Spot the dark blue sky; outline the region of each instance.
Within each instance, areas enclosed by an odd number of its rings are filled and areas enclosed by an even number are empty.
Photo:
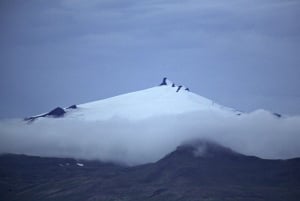
[[[186,85],[194,92],[211,99],[221,104],[244,111],[250,111],[260,108],[287,114],[300,114],[300,22],[300,2],[291,0],[231,0],[227,1],[193,0],[182,1],[166,0],[141,1],[137,0],[71,0],[31,1],[1,0],[0,5],[0,90],[1,94],[0,105],[0,118],[23,117],[48,111],[57,106],[66,106],[109,97],[154,86],[160,83],[162,77],[166,76],[177,83]]]

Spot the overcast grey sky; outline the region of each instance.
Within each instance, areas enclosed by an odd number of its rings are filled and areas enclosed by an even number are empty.
[[[250,111],[260,108],[287,114],[300,114],[300,22],[300,0],[230,0],[226,1],[196,0],[153,0],[149,1],[133,0],[70,0],[32,1],[0,0],[0,90],[1,94],[0,105],[0,118],[28,116],[48,111],[57,106],[66,106],[109,97],[154,86],[165,76],[178,83],[188,86],[192,91],[224,105],[244,111]]]

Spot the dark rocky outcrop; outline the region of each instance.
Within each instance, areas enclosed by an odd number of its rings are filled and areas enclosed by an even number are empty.
[[[38,118],[45,117],[49,117],[47,116],[55,118],[63,117],[65,113],[66,113],[64,109],[60,107],[56,107],[56,108],[47,113],[44,114],[31,117],[27,117],[23,119],[26,121],[31,122]]]
[[[168,85],[172,87],[177,87],[176,93],[177,92],[178,92],[184,87],[184,90],[189,91],[191,90],[188,88],[181,85],[180,86],[176,86],[175,83],[172,82],[167,79],[167,77],[164,77],[162,83],[158,86],[164,86]]]
[[[75,105],[72,105],[66,108],[67,109],[77,109],[77,105],[73,104]]]
[[[176,92],[179,92],[182,87],[181,85],[179,86],[178,87]]]
[[[162,86],[167,85],[167,79],[168,78],[164,77],[162,83],[159,85]]]
[[[64,109],[60,107],[56,107],[56,108],[47,113],[45,116],[60,117],[64,115],[66,113]]]
[[[273,115],[279,118],[283,117],[282,116],[281,114],[277,113],[273,113]]]

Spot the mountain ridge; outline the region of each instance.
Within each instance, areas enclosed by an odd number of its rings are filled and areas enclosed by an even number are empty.
[[[122,200],[129,200],[136,201],[141,200],[158,201],[167,200],[171,201],[222,200],[254,201],[267,200],[279,201],[284,200],[297,201],[300,197],[300,158],[285,160],[267,160],[239,154],[227,148],[212,142],[198,141],[196,145],[184,144],[175,150],[156,162],[132,167],[122,166],[110,163],[105,163],[98,161],[92,161],[58,158],[48,158],[19,155],[0,155],[0,199],[21,201],[34,199],[51,201],[70,200],[76,201],[83,200],[109,200],[113,201]],[[215,153],[215,155],[207,157],[205,155],[195,156],[194,151],[199,146],[205,145],[209,153]]]

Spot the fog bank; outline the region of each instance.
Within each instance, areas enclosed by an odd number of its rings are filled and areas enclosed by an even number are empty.
[[[158,160],[173,150],[178,146],[184,142],[196,139],[205,139],[212,140],[243,154],[254,155],[262,158],[275,159],[284,159],[296,157],[300,157],[300,116],[278,118],[270,113],[262,110],[259,110],[249,114],[226,116],[209,111],[205,112],[199,112],[187,113],[180,115],[175,115],[154,117],[138,121],[131,121],[119,118],[114,118],[104,121],[85,121],[67,118],[42,118],[31,123],[27,123],[21,120],[5,120],[0,122],[0,153],[14,153],[43,156],[62,157],[71,157],[81,159],[97,159],[103,161],[109,161],[133,165],[141,164],[151,162]]]

